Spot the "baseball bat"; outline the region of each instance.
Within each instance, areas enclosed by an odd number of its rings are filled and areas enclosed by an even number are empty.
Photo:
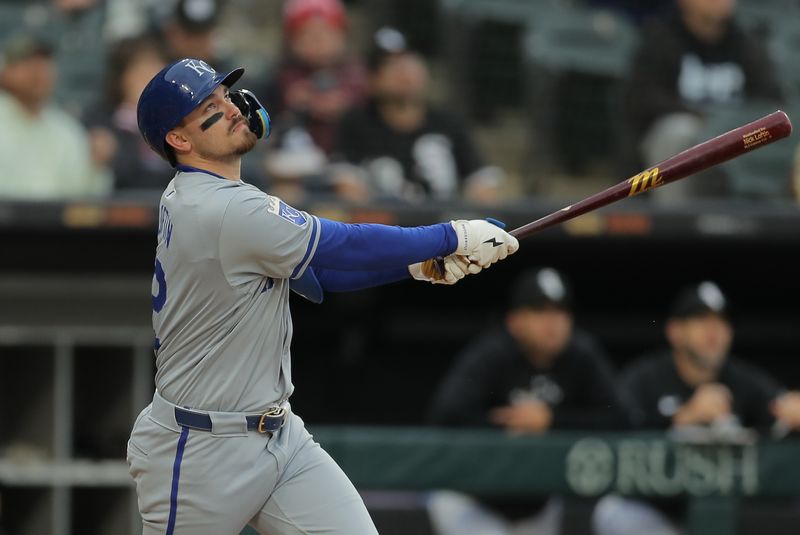
[[[785,112],[778,110],[768,115],[689,148],[617,184],[566,207],[508,232],[518,239],[522,239],[540,231],[617,201],[627,197],[631,197],[681,179],[767,145],[790,135],[792,131],[792,124]],[[444,276],[444,259],[435,258],[432,267],[437,276]]]
[[[634,196],[684,178],[767,145],[790,135],[792,131],[792,124],[785,112],[779,110],[685,150],[615,185],[541,218],[510,231],[517,239],[522,239],[542,230],[571,219],[624,198]]]

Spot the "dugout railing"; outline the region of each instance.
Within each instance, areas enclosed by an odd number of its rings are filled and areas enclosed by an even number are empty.
[[[83,327],[1,326],[0,331],[0,485],[2,504],[0,527],[10,535],[51,535],[132,534],[141,532],[134,492],[124,459],[125,435],[135,417],[152,396],[153,373],[152,334],[148,329],[116,327]]]

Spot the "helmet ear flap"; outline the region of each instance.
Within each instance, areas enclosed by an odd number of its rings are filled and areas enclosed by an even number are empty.
[[[251,91],[244,89],[230,92],[230,98],[232,103],[238,107],[244,118],[248,121],[249,129],[255,134],[258,139],[264,139],[268,138],[271,132],[271,121],[268,113],[260,102]]]

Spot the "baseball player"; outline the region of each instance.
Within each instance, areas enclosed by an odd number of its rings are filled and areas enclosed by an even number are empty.
[[[289,400],[292,393],[290,350],[292,327],[289,305],[289,288],[319,303],[325,291],[350,291],[409,278],[450,285],[516,252],[518,241],[490,222],[462,220],[414,228],[341,224],[300,211],[240,180],[240,157],[271,132],[268,113],[248,90],[232,91],[231,86],[243,75],[243,68],[220,74],[202,60],[184,59],[167,66],[149,82],[138,101],[138,127],[149,146],[177,169],[161,198],[152,300],[157,371],[154,399],[136,419],[128,445],[127,458],[136,487],[145,534],[236,535],[247,525],[266,535],[318,533],[356,535],[377,533],[360,496],[341,470],[310,436],[300,418],[291,411]],[[436,270],[425,260],[444,256],[444,269]]]

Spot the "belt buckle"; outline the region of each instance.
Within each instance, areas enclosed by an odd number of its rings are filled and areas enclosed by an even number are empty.
[[[265,426],[267,418],[280,418],[284,417],[286,413],[286,409],[282,407],[271,407],[261,415],[258,426],[257,431],[260,433],[267,433],[268,431]]]

